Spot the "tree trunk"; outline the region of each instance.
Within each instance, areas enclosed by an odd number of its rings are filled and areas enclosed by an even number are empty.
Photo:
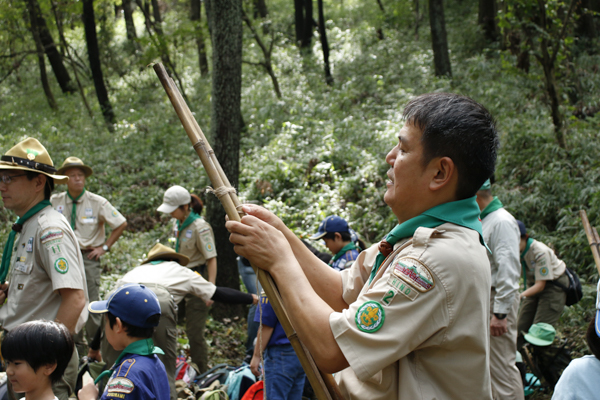
[[[588,38],[593,39],[597,37],[597,29],[596,29],[593,15],[590,13],[592,0],[580,0],[577,9],[577,13],[579,16],[577,23],[577,30],[580,34],[580,35]],[[596,2],[600,5],[600,0]]]
[[[304,20],[302,37],[301,42],[301,48],[310,48],[311,46],[313,34],[313,29],[315,25],[313,17],[313,0],[304,0],[303,3]]]
[[[210,139],[215,153],[232,185],[237,188],[239,171],[239,152],[242,121],[241,110],[242,35],[242,2],[238,0],[204,0],[211,32],[213,54],[212,69],[212,83]],[[225,227],[225,213],[217,198],[213,196],[207,200],[207,219],[214,231],[218,255],[218,266],[217,285],[239,289],[239,278],[236,261],[236,255],[229,240],[229,234]],[[215,318],[235,315],[242,316],[248,314],[243,306],[219,305],[215,304],[211,312]]]
[[[157,33],[158,34],[162,36],[163,35],[162,26],[162,18],[159,7],[158,0],[151,0],[152,5],[152,9],[154,20],[154,29]]]
[[[329,49],[326,32],[325,21],[323,7],[323,0],[317,0],[318,6],[319,31],[322,48],[324,59],[324,66],[326,83],[329,85],[333,85],[333,78],[331,74],[329,59]]]
[[[37,53],[38,63],[40,70],[40,76],[44,92],[47,99],[49,105],[51,109],[55,110],[59,109],[50,87],[47,76],[44,55],[43,47],[40,39],[36,16],[32,11],[35,9],[32,4],[28,6],[30,21],[30,28],[33,35]],[[32,0],[28,0],[28,4],[34,2]]]
[[[265,0],[253,0],[254,16],[254,18],[258,18],[258,17],[262,18],[266,18],[268,15],[268,10],[266,5]]]
[[[122,5],[123,9],[126,28],[127,40],[133,41],[137,39],[137,35],[135,26],[133,18],[133,0],[122,0]]]
[[[199,66],[202,77],[206,77],[209,71],[204,38],[201,23],[201,0],[191,0],[191,9],[190,20],[193,22],[195,30],[195,38],[197,46],[199,59]]]
[[[26,3],[29,13],[36,22],[37,29],[43,49],[50,63],[55,76],[63,93],[74,93],[76,89],[64,64],[62,56],[58,50],[47,26],[45,19],[42,14],[39,4],[37,0],[27,0]]]
[[[296,44],[301,45],[303,37],[304,27],[304,0],[294,0],[294,10],[295,32]]]
[[[107,91],[103,78],[96,29],[95,17],[93,4],[93,0],[83,0],[83,20],[89,61],[95,88],[100,107],[108,129],[112,132],[116,121],[115,115],[109,99]]]
[[[443,0],[429,0],[429,7],[430,25],[432,40],[432,46],[434,55],[435,75],[438,76],[452,76],[445,25],[444,11],[443,6]]]
[[[498,8],[496,0],[479,0],[479,5],[478,22],[481,26],[484,32],[485,37],[488,41],[492,42],[498,40],[498,30],[496,16],[497,16]]]

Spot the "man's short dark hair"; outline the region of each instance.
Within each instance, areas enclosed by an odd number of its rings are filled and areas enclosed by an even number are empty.
[[[598,359],[600,359],[600,338],[597,334],[595,328],[596,316],[595,312],[594,315],[588,327],[586,334],[586,341],[590,350],[594,356]]]
[[[151,338],[155,331],[155,327],[157,326],[160,319],[160,314],[155,314],[147,319],[147,323],[154,325],[154,327],[146,328],[135,326],[128,323],[122,320],[121,321],[126,332],[128,337],[143,338]],[[112,313],[108,312],[106,313],[109,323],[111,330],[116,322],[116,317]]]
[[[45,200],[49,200],[53,191],[54,191],[55,184],[54,179],[44,175],[45,176],[46,180],[46,184],[44,190]],[[35,178],[39,175],[43,175],[37,172],[31,171],[26,171],[26,176],[29,181],[33,180]]]
[[[403,116],[407,122],[422,130],[423,162],[425,166],[435,157],[448,157],[452,159],[458,171],[458,183],[456,196],[458,200],[472,197],[482,185],[494,172],[499,141],[494,119],[486,108],[467,97],[455,94],[445,93],[432,93],[419,96],[409,102],[404,110]]]
[[[33,370],[37,372],[40,367],[56,363],[56,368],[50,376],[51,383],[56,383],[60,380],[73,354],[74,344],[71,334],[63,324],[52,321],[42,320],[37,320],[24,323],[18,326],[7,333],[1,345],[1,350],[3,358],[8,361],[24,360],[30,365]]]
[[[335,234],[338,233],[341,235],[341,240],[345,242],[346,241],[350,241],[351,239],[351,234],[348,232],[328,232],[321,238],[324,239],[335,239]]]

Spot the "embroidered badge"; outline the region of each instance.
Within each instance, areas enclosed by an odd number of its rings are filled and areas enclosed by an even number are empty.
[[[378,331],[383,325],[385,318],[385,313],[383,307],[378,302],[372,301],[365,302],[357,311],[355,318],[357,327],[362,331],[368,333],[372,333]]]
[[[391,289],[387,291],[382,298],[382,303],[385,305],[390,305],[392,301],[396,294],[396,291],[392,289]]]
[[[86,208],[85,211],[85,215],[89,217],[93,216],[93,212],[92,208]]]
[[[31,236],[28,240],[26,247],[26,252],[31,253],[33,252],[33,244],[34,238],[32,237]]]
[[[108,382],[107,389],[108,392],[126,393],[131,393],[135,387],[132,381],[126,378],[122,377],[117,377]]]
[[[53,254],[59,254],[61,253],[61,249],[59,244],[54,245],[56,246],[50,246],[49,248],[52,250]]]
[[[403,280],[392,274],[388,279],[388,284],[394,288],[400,293],[401,293],[413,302],[417,298],[419,294],[417,290],[416,290],[410,285]]]
[[[56,260],[54,264],[55,269],[56,269],[59,273],[64,274],[68,272],[69,265],[68,267],[68,261],[64,258],[61,257]]]
[[[544,266],[539,269],[539,272],[542,277],[543,276],[547,276],[549,272],[547,267]]]
[[[432,289],[435,285],[432,274],[426,266],[418,260],[410,257],[398,257],[393,263],[395,275],[402,279],[420,292],[426,292]]]
[[[210,228],[204,228],[202,229],[197,233],[202,234],[210,231]]]
[[[206,243],[205,247],[208,252],[213,251],[214,247],[212,243]]]
[[[112,211],[112,216],[115,217],[119,216],[118,215],[118,213],[116,209],[114,207]]]
[[[26,149],[27,157],[30,160],[34,160],[37,155],[39,155],[39,152],[35,150],[31,149]]]
[[[64,233],[60,230],[48,230],[41,234],[42,235],[40,239],[42,244],[45,244],[51,241],[62,239]]]
[[[63,205],[59,205],[56,207],[56,211],[62,214],[63,214],[64,208],[64,206]]]
[[[193,234],[192,230],[186,230],[186,234],[185,234],[187,238],[191,238],[192,236],[192,232]]]
[[[15,262],[15,267],[14,267],[16,271],[19,271],[25,274],[29,274],[30,273],[32,268],[32,264],[27,264],[24,262],[26,260],[20,261]]]

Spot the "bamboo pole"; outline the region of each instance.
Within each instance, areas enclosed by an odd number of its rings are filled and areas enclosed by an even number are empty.
[[[205,136],[175,84],[169,76],[161,63],[155,63],[153,67],[167,94],[190,140],[206,171],[215,192],[222,204],[229,219],[237,221],[241,221],[241,203],[234,189],[230,183]],[[332,376],[324,373],[319,370],[308,350],[298,337],[291,323],[276,285],[270,274],[252,265],[254,270],[289,340],[297,355],[317,398],[321,400],[342,400],[343,396]]]
[[[598,247],[600,244],[600,238],[596,229],[596,228],[591,227],[585,210],[580,210],[580,215],[589,244],[591,248],[592,253],[597,269],[600,275],[600,251]]]

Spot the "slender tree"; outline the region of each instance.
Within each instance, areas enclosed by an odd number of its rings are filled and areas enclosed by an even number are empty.
[[[323,0],[317,0],[318,3],[319,33],[324,59],[324,69],[326,82],[329,86],[333,84],[333,78],[331,74],[329,59],[329,48],[326,31],[324,14],[323,7]]]
[[[294,0],[295,14],[295,25],[296,43],[302,48],[310,48],[312,40],[313,32],[315,25],[313,15],[313,0]]]
[[[242,2],[238,0],[205,0],[212,41],[212,83],[210,136],[216,156],[222,165],[224,171],[235,188],[238,184],[240,139],[242,126],[241,103],[242,43],[243,24],[242,19]],[[229,239],[229,235],[225,227],[225,213],[217,198],[213,196],[207,200],[207,218],[213,229],[219,256],[218,261],[219,271],[217,279],[217,285],[239,288],[239,278],[236,265],[236,257]],[[246,315],[241,307],[215,306],[212,312],[216,316]]]
[[[434,55],[435,75],[438,76],[452,76],[445,25],[444,11],[443,6],[443,0],[429,0],[429,7],[430,25],[432,41],[432,46]]]
[[[206,77],[209,71],[208,62],[206,52],[204,34],[202,29],[201,20],[201,0],[191,0],[191,8],[190,19],[194,24],[195,38],[198,50],[199,66],[202,77]]]
[[[266,18],[268,15],[268,11],[265,0],[253,0],[254,16],[254,18]]]
[[[496,0],[479,0],[478,24],[482,27],[485,36],[488,41],[495,41],[499,38],[498,34],[497,17],[498,8]]]
[[[126,33],[128,40],[133,41],[137,38],[136,27],[133,18],[133,10],[134,2],[131,0],[122,0],[122,4],[125,22],[126,29]]]
[[[83,18],[85,35],[89,62],[96,93],[104,119],[109,130],[113,131],[116,120],[114,112],[108,96],[108,93],[103,78],[103,74],[101,66],[100,55],[98,44],[93,0],[83,0]]]

